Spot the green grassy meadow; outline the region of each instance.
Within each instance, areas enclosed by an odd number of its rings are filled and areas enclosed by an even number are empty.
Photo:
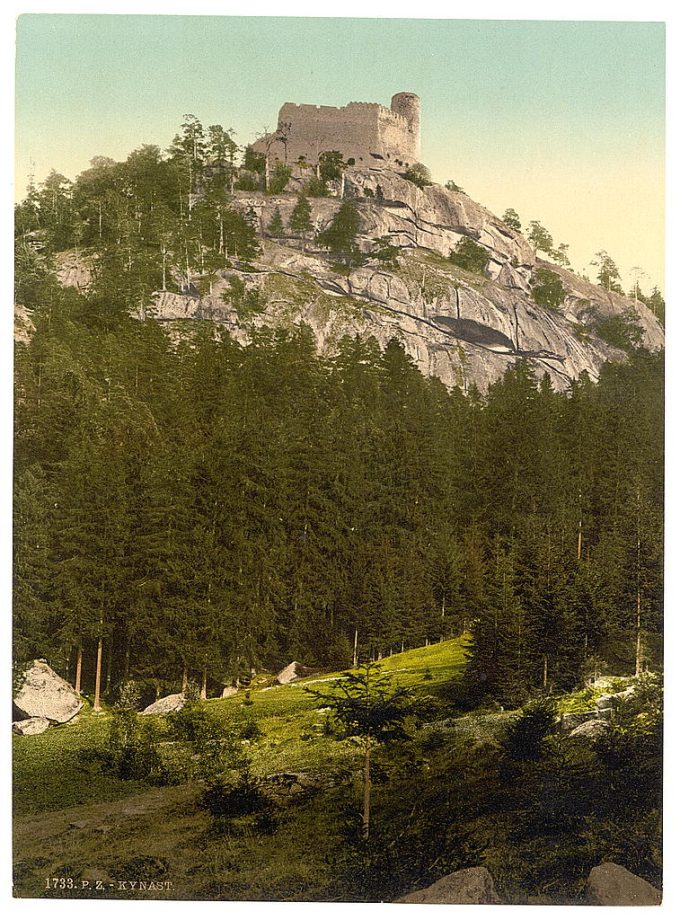
[[[146,897],[308,900],[332,898],[332,854],[339,843],[338,800],[360,799],[359,774],[362,756],[354,739],[339,739],[325,732],[324,706],[305,689],[328,690],[341,672],[314,676],[288,685],[251,689],[249,705],[244,691],[231,698],[207,700],[206,707],[226,728],[243,720],[255,720],[262,735],[244,743],[255,775],[301,771],[350,773],[350,784],[284,810],[274,834],[259,835],[245,821],[232,827],[229,833],[215,833],[210,816],[196,807],[197,787],[191,783],[160,788],[141,781],[122,780],[104,771],[89,752],[106,744],[112,715],[106,710],[96,715],[87,705],[74,723],[50,729],[44,735],[14,737],[15,885],[18,896],[77,897],[104,896],[90,887],[46,890],[47,877],[86,880],[97,875],[114,880],[104,889],[107,897]],[[431,695],[464,669],[466,639],[459,638],[393,655],[382,662],[383,673],[392,677],[393,686],[409,687],[418,695]],[[173,889],[134,893],[114,887],[131,874],[171,880]],[[162,735],[164,717],[146,717]]]

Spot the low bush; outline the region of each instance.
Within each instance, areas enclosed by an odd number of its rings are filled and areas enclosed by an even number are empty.
[[[449,254],[449,261],[463,269],[477,274],[484,275],[489,258],[487,250],[468,237],[463,237]]]
[[[139,695],[132,684],[122,687],[118,703],[114,706],[106,744],[99,757],[105,767],[120,779],[131,780],[142,780],[161,785],[169,782],[170,778],[161,758],[158,746],[158,732],[150,722],[145,722],[136,710]]]
[[[416,163],[409,167],[403,175],[403,177],[421,189],[422,189],[433,184],[429,170],[424,164]]]
[[[285,191],[292,174],[292,169],[281,163],[276,163],[269,180],[268,190],[270,194],[276,195]]]
[[[520,716],[515,719],[510,726],[503,744],[503,751],[513,760],[536,760],[540,758],[543,752],[545,739],[555,730],[555,706],[550,700],[536,700],[525,706]]]
[[[304,191],[305,195],[309,197],[327,197],[329,193],[328,187],[325,181],[317,177],[313,177],[308,182]]]
[[[595,332],[605,342],[613,346],[629,352],[641,346],[644,339],[644,331],[639,324],[639,316],[633,308],[629,308],[622,313],[601,319],[595,326]]]
[[[247,765],[234,776],[220,775],[205,783],[197,804],[209,813],[218,823],[218,828],[227,829],[232,820],[247,817],[255,816],[257,829],[269,832],[276,826],[275,807],[272,801],[263,790],[260,782],[250,771]]]
[[[551,270],[543,268],[538,268],[532,276],[531,283],[531,291],[533,300],[539,305],[554,309],[560,306],[564,301],[566,293],[559,275]]]

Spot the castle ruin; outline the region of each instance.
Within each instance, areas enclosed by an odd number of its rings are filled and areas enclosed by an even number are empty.
[[[418,161],[420,156],[420,99],[416,94],[404,92],[393,95],[390,109],[376,103],[351,102],[341,107],[286,103],[279,110],[277,129],[256,141],[252,146],[255,152],[268,155],[271,163],[278,161],[293,166],[301,160],[311,165],[316,165],[320,154],[326,151],[339,151],[349,165],[364,166],[391,165],[405,168]]]

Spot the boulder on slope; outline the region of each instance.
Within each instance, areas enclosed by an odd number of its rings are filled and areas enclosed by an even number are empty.
[[[44,733],[49,727],[50,723],[48,719],[37,717],[16,721],[12,723],[12,731],[18,735],[36,735]]]
[[[46,719],[53,722],[62,723],[70,721],[83,706],[83,702],[72,686],[62,678],[43,660],[35,660],[23,675],[20,688],[13,702],[17,721],[33,718]]]
[[[569,738],[573,738],[585,741],[590,741],[597,740],[607,734],[610,730],[610,726],[608,722],[601,718],[596,719],[591,719],[579,725],[569,733]]]
[[[487,869],[483,867],[474,867],[457,871],[442,878],[428,887],[411,893],[396,900],[396,903],[433,904],[500,904],[501,901],[495,889],[493,878]]]
[[[293,661],[278,673],[276,679],[277,683],[282,684],[287,684],[293,681],[310,675],[314,673],[314,669],[307,667],[296,661]]]
[[[157,700],[145,708],[140,714],[143,715],[163,715],[180,710],[184,707],[186,700],[183,694],[172,694]]]
[[[593,868],[589,874],[586,886],[586,896],[590,904],[605,906],[653,906],[661,904],[662,892],[643,879],[617,864],[612,862],[605,862]]]

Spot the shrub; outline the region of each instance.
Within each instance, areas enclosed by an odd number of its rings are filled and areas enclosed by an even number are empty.
[[[237,314],[239,320],[243,321],[263,312],[266,307],[266,299],[258,288],[247,289],[244,281],[239,276],[232,276],[229,280],[227,290],[222,293],[222,300],[233,307]]]
[[[555,712],[554,705],[548,700],[539,700],[529,704],[523,709],[522,714],[513,721],[508,730],[503,746],[504,751],[512,760],[538,760],[542,755],[545,738],[554,730],[555,718]]]
[[[200,701],[187,701],[182,709],[169,713],[167,718],[172,739],[191,746],[198,753],[207,745],[220,738],[222,733],[220,726]]]
[[[252,741],[257,740],[263,736],[263,732],[256,721],[250,717],[244,723],[240,733],[242,739]]]
[[[199,806],[205,809],[215,817],[236,818],[270,810],[272,806],[271,800],[262,790],[260,782],[251,773],[249,767],[245,766],[239,773],[235,780],[220,776],[207,783],[199,799]]]
[[[445,188],[450,191],[456,192],[464,194],[464,189],[458,185],[455,181],[451,180],[447,180],[445,184]]]
[[[595,332],[601,339],[613,346],[629,352],[641,346],[644,338],[644,332],[638,321],[639,317],[634,308],[627,308],[623,313],[614,315],[601,320],[595,325]]]
[[[484,275],[489,257],[488,251],[468,237],[463,237],[457,244],[455,249],[450,251],[449,260],[457,266],[466,270],[477,274]]]
[[[421,189],[422,189],[433,184],[432,181],[429,169],[422,163],[416,163],[409,167],[403,175],[403,177],[414,184]]]
[[[566,295],[566,291],[563,286],[560,276],[556,273],[548,269],[542,268],[538,268],[532,276],[531,283],[533,301],[540,305],[554,309],[562,304]]]
[[[235,183],[235,189],[243,191],[258,191],[261,186],[261,181],[258,175],[248,172],[242,172]]]
[[[305,188],[305,194],[310,197],[327,197],[329,193],[328,187],[325,181],[321,178],[313,177],[308,182]]]
[[[173,749],[174,768],[177,775],[183,779],[196,779],[204,783],[210,783],[214,777],[222,774],[227,766],[238,765],[241,757],[240,738],[237,731],[227,729],[207,708],[204,703],[198,700],[188,700],[183,708],[168,715],[169,735],[176,745]]]
[[[270,194],[279,194],[284,191],[289,181],[292,174],[292,169],[279,162],[277,162],[269,179],[269,186],[268,190]]]
[[[105,766],[122,780],[144,780],[161,785],[169,780],[163,765],[157,748],[156,733],[152,724],[144,721],[135,710],[139,698],[136,688],[130,684],[122,686],[118,703],[113,708],[107,743],[101,758]]]

